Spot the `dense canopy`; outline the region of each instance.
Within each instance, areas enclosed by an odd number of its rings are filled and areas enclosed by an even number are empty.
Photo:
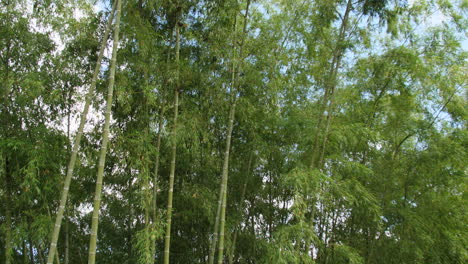
[[[348,264],[461,264],[468,263],[467,167],[468,0],[108,0],[0,0],[0,263],[131,264],[169,263]]]

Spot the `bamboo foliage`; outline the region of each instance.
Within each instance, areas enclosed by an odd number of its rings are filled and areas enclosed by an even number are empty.
[[[274,1],[114,1],[97,3],[86,1],[10,1],[0,4],[0,151],[0,258],[2,263],[102,263],[192,263],[417,264],[428,263],[449,264],[466,262],[465,200],[466,148],[466,53],[463,43],[467,27],[466,4],[459,1],[288,0]],[[89,107],[99,101],[102,120]]]

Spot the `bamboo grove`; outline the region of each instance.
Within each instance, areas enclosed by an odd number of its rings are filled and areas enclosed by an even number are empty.
[[[468,4],[466,0],[129,0],[98,1],[78,0],[0,0],[0,262],[8,264],[150,263],[369,264],[467,263],[468,259],[467,198],[467,157]]]

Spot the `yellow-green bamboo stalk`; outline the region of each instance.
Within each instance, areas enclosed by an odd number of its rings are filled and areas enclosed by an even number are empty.
[[[334,104],[334,94],[336,86],[337,78],[338,71],[341,65],[342,56],[344,51],[342,43],[344,42],[345,34],[348,27],[349,15],[352,9],[352,1],[348,0],[345,12],[340,29],[338,39],[333,56],[332,62],[329,74],[328,73],[329,78],[328,83],[326,88],[326,92],[323,101],[323,107],[320,116],[319,122],[323,121],[323,116],[325,111],[327,112],[326,125],[325,123],[324,134],[321,146],[320,156],[318,157],[318,140],[319,126],[317,129],[316,137],[316,141],[314,145],[313,153],[312,168],[316,162],[315,166],[319,168],[323,166],[324,156],[325,151],[330,127],[331,123]]]
[[[0,170],[2,173],[3,181],[4,179],[5,201],[4,203],[5,209],[6,226],[5,231],[5,264],[12,264],[12,252],[13,254],[12,245],[12,235],[11,228],[12,230],[11,211],[11,207],[10,200],[11,202],[10,192],[9,181],[7,173],[6,162],[6,158],[0,152]]]
[[[223,166],[222,189],[223,189],[222,196],[222,203],[220,217],[220,227],[219,237],[218,260],[218,264],[222,264],[223,260],[224,245],[225,227],[227,192],[228,173],[229,163],[229,156],[231,141],[235,112],[236,101],[231,106],[229,114],[229,119],[228,132],[226,140],[226,146],[224,156]]]
[[[84,107],[80,117],[80,124],[75,138],[67,171],[61,196],[60,204],[58,209],[53,231],[47,260],[47,264],[52,264],[53,262],[56,251],[57,243],[60,231],[61,224],[68,196],[69,188],[73,174],[74,167],[76,162],[76,158],[87,117],[92,96],[93,96],[99,72],[100,72],[101,64],[104,52],[110,31],[115,9],[115,2],[109,18],[101,45],[97,61],[90,86],[86,96]]]
[[[156,146],[156,156],[154,172],[153,181],[153,220],[154,228],[156,225],[155,223],[157,219],[157,201],[158,185],[159,179],[158,179],[160,159],[160,154],[162,134],[163,125],[164,119],[165,107],[165,103],[164,98],[165,92],[162,88],[161,93],[161,106],[159,114],[159,119],[157,139]],[[153,238],[152,247],[152,255],[154,259],[156,250],[156,238]],[[170,55],[170,48],[167,53],[166,66],[166,73],[169,69]],[[173,43],[172,42],[173,31],[171,29],[171,35],[169,43]],[[167,84],[167,75],[164,80],[164,84]]]
[[[175,26],[176,28],[176,52],[175,61],[177,66],[176,79],[176,85],[174,89],[174,111],[173,126],[171,135],[172,145],[172,149],[170,169],[169,184],[168,196],[167,213],[166,229],[165,238],[164,259],[163,264],[169,264],[170,250],[171,229],[172,217],[173,190],[174,183],[175,169],[176,158],[177,142],[176,138],[177,134],[178,102],[180,84],[179,75],[180,37],[180,29],[177,21]]]
[[[224,247],[225,225],[226,214],[227,194],[228,173],[229,165],[229,156],[233,126],[234,122],[235,113],[237,97],[236,96],[236,80],[238,79],[240,70],[240,65],[235,65],[236,59],[241,60],[243,55],[243,48],[247,31],[248,16],[250,3],[250,0],[247,0],[246,8],[244,18],[243,34],[239,48],[239,54],[237,59],[234,55],[233,71],[231,96],[232,98],[232,104],[230,108],[229,117],[229,121],[226,142],[226,146],[223,164],[223,175],[222,179],[223,197],[221,209],[220,220],[219,242],[218,253],[218,264],[222,264],[224,256]]]
[[[239,206],[239,210],[241,214],[242,215],[243,215],[243,211],[245,195],[248,183],[250,178],[250,174],[252,165],[253,156],[253,152],[251,152],[248,164],[242,191],[241,194]],[[231,247],[229,252],[228,263],[228,264],[232,264],[233,262],[234,253],[235,251],[237,238],[240,227],[240,222],[239,224],[236,228],[233,238]]]
[[[114,34],[113,47],[110,68],[110,72],[108,90],[106,104],[105,119],[102,142],[98,166],[97,178],[94,202],[92,221],[88,260],[88,264],[95,264],[96,250],[98,226],[99,211],[100,207],[104,168],[107,151],[107,146],[109,134],[110,121],[110,117],[112,105],[113,93],[115,78],[116,61],[119,39],[120,21],[122,0],[117,0],[117,4],[116,19],[114,29]]]

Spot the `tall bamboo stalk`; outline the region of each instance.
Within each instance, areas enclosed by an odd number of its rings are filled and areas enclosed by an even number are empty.
[[[210,264],[214,263],[216,248],[218,241],[219,233],[219,229],[221,214],[221,210],[223,201],[224,191],[225,186],[224,181],[225,173],[223,168],[222,173],[221,182],[219,190],[219,196],[217,204],[218,204],[217,209],[214,226],[212,239],[210,245],[209,257],[208,262]],[[235,58],[234,54],[233,58],[231,78],[231,89],[233,90],[235,78],[236,77],[235,73],[236,65]],[[234,30],[233,28],[234,35],[236,34],[237,24],[237,14],[234,20]],[[233,96],[234,94],[231,90],[231,102],[234,98]],[[235,48],[232,52],[235,53]],[[228,116],[230,117],[230,112]],[[229,117],[228,123],[230,121]],[[227,135],[230,137],[230,134]]]
[[[322,106],[321,110],[314,144],[311,164],[310,168],[322,168],[324,164],[324,157],[330,128],[333,116],[334,105],[335,99],[334,95],[337,83],[337,78],[338,72],[341,66],[341,63],[344,50],[343,43],[345,39],[345,35],[348,28],[349,16],[352,10],[352,0],[348,0],[342,21],[337,42],[333,55],[332,61],[329,72],[329,80],[327,81],[325,94],[322,102]],[[325,128],[320,151],[319,150],[318,134],[320,133],[321,125],[325,111],[327,112]],[[315,208],[315,204],[312,205],[311,220],[312,229],[314,228]],[[306,251],[310,251],[309,245],[309,241],[306,244]],[[327,254],[325,258],[326,263],[328,260],[328,255],[325,250],[322,254]]]
[[[67,217],[65,220],[65,247],[64,260],[64,264],[69,264],[69,223],[68,214]],[[69,213],[69,210],[68,211]]]
[[[12,244],[12,222],[11,217],[12,219],[11,206],[10,202],[11,200],[10,189],[10,185],[7,165],[6,158],[0,152],[0,169],[2,173],[4,183],[5,197],[5,203],[4,201],[6,223],[5,234],[5,264],[11,264],[13,251]]]
[[[179,74],[180,69],[179,65],[180,47],[180,29],[178,23],[178,18],[175,25],[176,31],[176,52],[175,61],[177,66],[176,77],[176,85],[174,89],[174,109],[173,126],[171,135],[172,145],[172,149],[170,169],[169,184],[168,196],[167,213],[166,230],[165,237],[164,260],[163,264],[169,264],[170,250],[171,229],[172,217],[173,190],[174,183],[175,169],[176,158],[177,144],[177,129],[178,107],[178,101],[180,85]],[[178,17],[181,14],[177,14]]]
[[[69,264],[69,218],[70,208],[69,204],[68,204],[65,209],[65,243],[64,264]],[[71,142],[70,131],[71,133],[70,125],[71,127],[71,104],[72,90],[70,90],[67,97],[67,142]],[[67,144],[67,153],[70,153],[70,148],[71,148],[70,144]],[[59,255],[58,251],[56,255]]]
[[[165,104],[164,97],[165,93],[164,89],[161,89],[161,99],[160,103],[161,107],[159,113],[158,127],[158,131],[156,145],[156,150],[155,165],[153,179],[153,224],[155,225],[157,218],[157,200],[159,176],[160,152],[163,126],[165,110]],[[169,70],[170,54],[170,46],[173,40],[173,32],[171,29],[171,34],[169,44],[169,48],[167,52],[166,67],[166,74]],[[156,249],[156,239],[153,240],[152,247],[152,256],[155,257]],[[167,85],[168,76],[164,77],[164,84]]]
[[[219,231],[219,227],[221,211],[222,204],[223,198],[224,185],[223,184],[223,176],[221,176],[221,182],[218,194],[217,208],[216,213],[215,220],[212,233],[213,237],[211,238],[209,252],[208,264],[212,264],[214,263],[215,255],[218,243]],[[234,61],[232,65],[231,82],[235,81],[234,80],[235,76],[235,64]],[[237,16],[235,16],[234,25],[234,29],[233,31],[235,35],[235,33],[237,26]]]
[[[160,150],[162,134],[161,132],[163,125],[164,105],[162,105],[161,108],[159,116],[158,132],[156,146],[156,157],[154,173],[153,180],[153,208],[152,214],[153,228],[155,228],[155,224],[157,219],[157,205],[158,179],[158,174],[160,159]],[[156,240],[157,239],[153,238],[151,252],[151,253],[154,259],[155,258],[156,248]]]
[[[86,96],[84,107],[80,117],[80,124],[74,142],[68,167],[67,173],[62,191],[60,203],[56,218],[47,260],[47,264],[52,264],[56,250],[62,220],[68,196],[69,187],[72,177],[78,151],[80,143],[87,117],[92,96],[93,96],[101,66],[103,56],[110,30],[113,18],[114,17],[115,3],[114,3],[106,28],[100,49],[97,61],[90,86]]]
[[[331,63],[326,83],[324,96],[321,102],[319,119],[317,123],[317,132],[316,132],[313,146],[313,150],[310,167],[313,168],[322,166],[321,165],[326,146],[328,133],[332,118],[331,116],[333,111],[334,99],[334,95],[337,79],[337,74],[341,64],[342,57],[344,50],[343,44],[348,27],[349,15],[352,9],[352,1],[348,0],[344,15],[342,21],[336,46],[333,53],[332,63]],[[326,111],[327,113],[326,122],[324,130],[325,130],[321,145],[319,142],[319,134],[322,127],[323,118]],[[319,145],[323,146],[319,152]]]
[[[12,260],[13,251],[12,242],[12,213],[11,204],[10,181],[7,163],[7,158],[0,149],[0,177],[4,176],[3,177],[4,188],[5,195],[4,199],[5,199],[4,205],[5,209],[5,246],[5,263],[10,264]],[[5,70],[4,77],[0,86],[2,90],[0,94],[2,112],[7,113],[8,107],[9,102],[8,97],[10,94],[12,87],[10,83],[9,76],[10,71],[9,60],[11,55],[10,52],[12,44],[12,39],[8,38],[6,45],[6,59],[4,64]],[[6,3],[7,13],[6,20],[8,27],[10,22],[12,21],[11,17],[12,11],[12,3],[8,2]],[[8,126],[8,122],[7,118],[2,118],[2,124],[6,129]]]
[[[240,199],[239,208],[241,215],[243,215],[243,211],[245,195],[247,187],[250,177],[251,167],[252,169],[253,152],[251,152],[248,163],[247,169],[243,186]],[[232,264],[236,245],[237,238],[240,227],[240,223],[239,223],[235,230],[235,232],[233,238],[231,247],[229,252],[228,263],[228,264]]]
[[[110,117],[112,106],[113,92],[115,79],[116,61],[119,41],[120,21],[122,0],[117,0],[117,4],[116,19],[114,27],[114,34],[113,47],[110,68],[110,72],[108,90],[106,104],[105,119],[102,142],[98,166],[97,178],[94,202],[93,211],[91,231],[88,259],[88,264],[95,264],[96,250],[99,213],[103,181],[104,168],[107,151],[107,146],[109,134],[110,121]]]
[[[225,225],[226,214],[227,194],[227,189],[229,166],[230,149],[235,113],[237,99],[236,92],[236,80],[239,78],[240,66],[235,64],[237,59],[242,60],[243,52],[243,47],[245,42],[245,38],[247,31],[248,16],[249,12],[250,0],[247,1],[244,17],[243,35],[239,47],[239,53],[238,58],[234,56],[232,81],[231,86],[231,98],[232,104],[230,108],[229,117],[229,121],[227,134],[226,141],[226,146],[224,156],[222,181],[223,195],[220,218],[219,244],[218,251],[218,264],[222,264],[224,256],[224,247]]]
[[[231,106],[229,114],[229,120],[228,131],[226,141],[226,145],[225,149],[223,165],[222,188],[223,189],[222,196],[222,203],[220,217],[220,227],[219,238],[218,259],[218,264],[222,264],[223,260],[224,243],[225,229],[225,223],[227,192],[228,173],[229,163],[229,156],[231,141],[235,112],[236,101]]]
[[[142,176],[143,174],[143,204],[145,212],[144,216],[145,224],[145,240],[144,263],[149,264],[153,262],[152,259],[155,254],[152,254],[153,246],[151,235],[152,227],[151,223],[152,203],[152,199],[153,193],[150,184],[149,157],[149,152],[146,146],[146,143],[149,143],[150,118],[148,104],[147,99],[145,96],[143,101],[145,114],[145,130],[144,134],[145,138],[144,140],[145,144],[143,159],[144,163]],[[145,80],[149,80],[147,74],[145,74]]]
[[[0,154],[0,168],[1,176],[3,176],[3,180],[5,193],[5,202],[4,202],[6,222],[5,235],[5,264],[11,264],[12,251],[11,240],[12,240],[11,231],[12,227],[10,197],[8,176],[7,175],[6,158],[1,151]],[[9,60],[7,59],[5,65],[5,73],[1,87],[2,89],[0,96],[2,103],[1,107],[3,108],[4,112],[7,112],[8,98],[9,94],[11,90],[11,86],[9,83]],[[11,39],[9,38],[7,42],[6,49],[6,57],[8,58],[10,55]],[[11,5],[9,2],[7,5],[7,24],[11,21],[10,17],[11,11]],[[7,126],[7,117],[2,121],[2,125]]]
[[[213,264],[216,250],[217,240],[218,242],[219,222],[223,198],[224,185],[220,183],[219,196],[218,200],[217,205],[218,203],[217,209],[213,231],[213,237],[210,244],[209,258],[208,261],[209,264]]]

